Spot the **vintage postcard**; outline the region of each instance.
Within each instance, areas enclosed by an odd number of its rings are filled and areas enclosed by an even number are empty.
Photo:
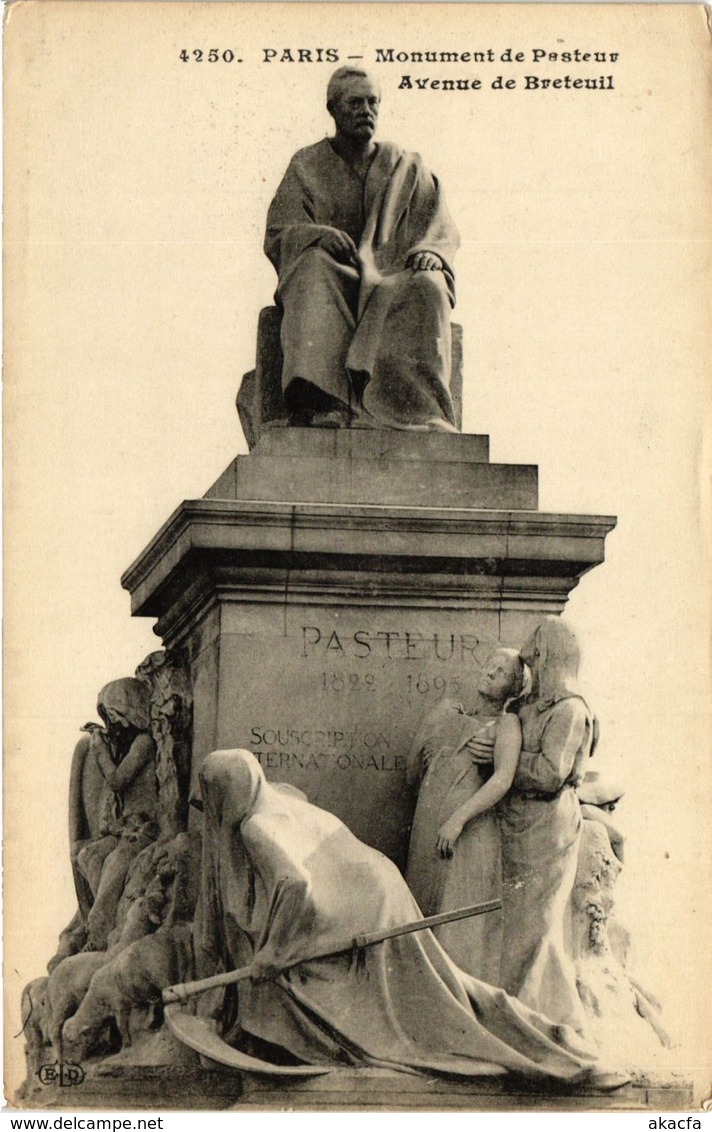
[[[25,0],[5,7],[5,889],[5,1099],[17,1108],[616,1110],[700,1112],[712,1093],[709,580],[710,27],[703,5],[233,3]]]

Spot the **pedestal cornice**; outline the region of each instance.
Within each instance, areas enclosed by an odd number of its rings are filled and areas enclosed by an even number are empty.
[[[605,536],[615,527],[615,517],[500,510],[201,499],[182,503],[122,578],[122,584],[131,594],[133,615],[160,617],[158,631],[174,638],[180,622],[220,597],[229,601],[279,602],[298,592],[308,603],[398,603],[461,606],[475,599],[493,608],[543,600],[552,611],[559,611],[582,575],[603,561]]]

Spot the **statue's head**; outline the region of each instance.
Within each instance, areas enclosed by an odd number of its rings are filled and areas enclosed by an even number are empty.
[[[112,681],[103,688],[98,695],[97,709],[110,734],[118,734],[125,730],[146,731],[150,730],[150,692],[145,682],[132,677]]]
[[[497,648],[485,661],[478,682],[478,691],[488,699],[503,705],[508,701],[519,697],[524,690],[526,677],[526,668],[521,656],[516,650],[509,648]]]
[[[206,820],[218,826],[224,823],[234,826],[250,815],[266,785],[265,776],[255,756],[247,750],[235,749],[210,752],[204,759],[200,773],[201,790]]]
[[[380,100],[380,88],[378,82],[362,69],[354,67],[344,66],[335,71],[330,80],[327,89],[327,108],[334,121],[337,133],[351,140],[368,142],[375,132]]]
[[[554,702],[567,695],[577,693],[577,679],[580,660],[580,649],[575,633],[568,624],[559,617],[546,616],[521,649],[521,656],[532,671],[532,692],[537,699]]]

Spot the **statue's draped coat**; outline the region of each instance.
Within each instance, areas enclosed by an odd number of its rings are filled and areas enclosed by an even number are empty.
[[[329,139],[300,150],[291,161],[268,212],[265,251],[280,276],[276,298],[283,311],[281,336],[284,359],[282,382],[286,393],[295,377],[305,380],[384,426],[407,428],[438,421],[443,428],[454,428],[455,420],[450,392],[450,308],[454,303],[453,257],[460,241],[436,178],[425,168],[419,154],[405,152],[391,143],[380,143],[364,182],[334,150]],[[324,235],[335,230],[348,233],[358,248],[358,266],[339,264],[317,244]],[[409,258],[421,250],[439,255],[444,270],[413,272],[405,267]]]

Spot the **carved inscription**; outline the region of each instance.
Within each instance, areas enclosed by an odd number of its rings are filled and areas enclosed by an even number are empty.
[[[322,656],[334,658],[338,656],[356,659],[388,659],[406,661],[472,661],[481,642],[475,634],[438,633],[428,636],[419,632],[404,630],[358,630],[353,633],[340,633],[335,630],[325,631],[314,625],[302,626],[302,657]]]
[[[406,759],[404,755],[378,754],[368,754],[352,752],[316,752],[304,753],[273,750],[267,751],[257,749],[253,752],[265,769],[280,770],[313,770],[327,772],[334,768],[338,770],[391,771],[405,771]]]
[[[376,730],[299,728],[255,726],[251,728],[251,748],[264,768],[274,770],[293,770],[298,769],[322,771],[337,770],[404,771],[406,763],[405,755],[391,753],[391,741],[385,733]]]
[[[450,697],[457,697],[462,692],[462,683],[457,677],[433,676],[423,671],[405,673],[403,682],[404,686],[403,690],[410,698],[415,694],[422,697],[431,693],[436,703],[446,695]],[[364,691],[375,692],[385,685],[383,680],[379,681],[378,674],[373,672],[358,673],[339,670],[320,672],[319,685],[322,690],[340,695],[344,693]]]
[[[307,771],[328,779],[333,772],[345,771],[404,776],[410,741],[425,710],[447,697],[461,700],[467,693],[467,682],[479,669],[486,643],[476,634],[408,629],[339,627],[301,624],[297,653],[304,667],[298,702],[294,700],[294,715],[254,717],[247,743],[268,773]]]

